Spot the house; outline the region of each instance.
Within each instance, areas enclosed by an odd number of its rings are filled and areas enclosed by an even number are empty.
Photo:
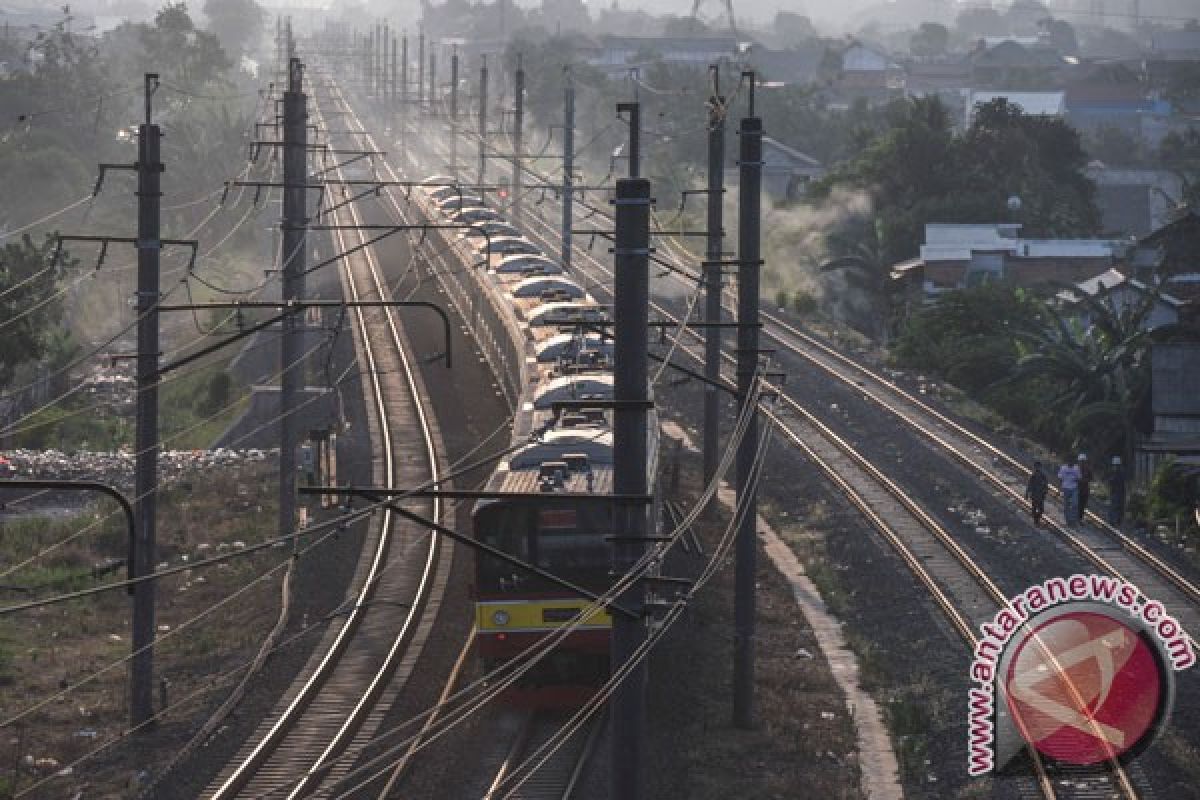
[[[1155,32],[1151,38],[1150,52],[1147,57],[1148,61],[1162,62],[1167,61],[1200,61],[1200,30],[1163,30]]]
[[[1064,102],[1068,121],[1081,132],[1094,132],[1104,128],[1117,128],[1136,138],[1143,138],[1151,134],[1151,129],[1162,124],[1159,119],[1170,115],[1170,103],[1150,97],[1139,73],[1129,66],[1121,64],[1105,64],[1095,66],[1066,85]]]
[[[774,50],[755,44],[750,46],[746,54],[746,64],[760,75],[762,79],[789,85],[807,84],[818,82],[820,69],[825,50],[825,45],[815,40],[796,47],[779,50]]]
[[[911,300],[927,302],[946,292],[995,281],[1028,287],[1058,283],[1076,283],[1101,275],[1121,262],[1128,247],[1128,241],[1101,239],[1025,239],[1020,237],[1021,225],[1016,223],[960,224],[933,223],[925,225],[925,240],[918,257],[892,266],[891,277],[904,287]]]
[[[1058,51],[1045,45],[1027,46],[1011,39],[1006,39],[990,47],[982,40],[968,56],[971,67],[971,75],[974,85],[999,87],[1006,86],[1054,86],[1063,71],[1071,65]]]
[[[587,62],[592,66],[602,70],[622,70],[648,60],[672,64],[685,64],[701,66],[735,59],[739,54],[738,40],[734,37],[669,37],[601,36],[599,46],[587,57]]]
[[[775,203],[791,202],[803,197],[808,183],[823,176],[826,170],[822,163],[810,156],[773,138],[764,136],[762,140],[763,153],[762,190]],[[728,167],[725,174],[726,186],[736,186],[739,179],[738,167]]]
[[[1200,343],[1155,343],[1151,350],[1151,405],[1153,417],[1153,432],[1137,444],[1135,474],[1139,483],[1148,480],[1163,461],[1172,458],[1178,463],[1200,467]]]
[[[1184,180],[1176,173],[1168,170],[1126,169],[1109,168],[1100,162],[1092,162],[1086,169],[1086,174],[1096,185],[1096,203],[1102,214],[1103,231],[1108,235],[1141,237],[1166,225],[1173,217],[1182,202]]]
[[[883,52],[856,41],[852,40],[842,50],[840,54],[841,67],[837,85],[842,89],[901,89],[904,84],[904,69]]]
[[[1082,295],[1106,302],[1119,314],[1140,306],[1148,301],[1151,305],[1141,326],[1145,331],[1179,323],[1181,308],[1185,305],[1184,301],[1160,289],[1156,289],[1113,268],[1102,274],[1077,283],[1073,290],[1064,290],[1057,296],[1067,307],[1074,307],[1074,316],[1080,320],[1085,328],[1091,324],[1091,312],[1081,303]]]

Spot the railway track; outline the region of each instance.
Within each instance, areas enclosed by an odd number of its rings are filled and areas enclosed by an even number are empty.
[[[509,746],[482,796],[484,800],[569,800],[575,793],[586,765],[593,752],[603,726],[603,719],[598,715],[580,726],[551,752],[547,746],[550,741],[569,721],[570,714],[528,713],[514,723],[515,713],[504,714],[497,727],[510,733]]]
[[[432,625],[447,575],[452,550],[434,533],[403,522],[385,508],[370,528],[344,616],[331,625],[315,654],[282,701],[202,796],[206,798],[263,797],[294,798],[321,794],[321,786],[349,770],[353,754],[365,745],[413,668]],[[392,310],[355,308],[353,318],[356,356],[365,370],[369,433],[380,450],[373,460],[373,483],[389,487],[412,486],[438,479],[437,436],[419,378]],[[345,296],[353,300],[390,299],[382,272],[370,247],[342,260],[341,279]],[[351,203],[333,212],[338,226],[361,224],[358,212]],[[342,251],[365,240],[361,232],[333,231],[336,246]],[[437,520],[443,511],[436,499],[423,510]],[[310,115],[323,124],[319,102],[314,102]]]
[[[1007,597],[987,573],[937,520],[849,443],[807,411],[795,398],[775,385],[782,408],[764,411],[781,435],[819,467],[880,532],[930,594],[969,648],[974,649],[978,627],[1007,604]],[[1033,753],[1036,774],[1032,781],[1021,781],[1018,790],[1022,796],[1074,798],[1113,797],[1141,797],[1133,779],[1118,762],[1111,762],[1106,772],[1058,773],[1052,779]],[[984,452],[1001,461],[1000,450],[943,416],[933,428],[918,428],[940,446],[952,451],[961,461],[982,472],[982,464],[968,458],[965,451]],[[1079,535],[1073,545],[1100,569],[1142,586],[1133,575],[1137,564],[1121,563],[1122,571]],[[526,232],[548,252],[555,252],[551,239],[559,231],[535,214],[528,213],[523,221],[537,227]],[[575,267],[588,263],[593,289],[602,289],[612,277],[606,267],[583,250],[578,252]],[[993,480],[1019,500],[1025,479],[1018,474],[1018,480],[998,474]],[[916,428],[911,414],[884,398],[874,394],[871,398]],[[829,373],[862,391],[863,376],[829,368]],[[872,373],[821,344],[829,362],[845,361],[859,372]],[[950,429],[971,443],[956,447],[938,429]],[[1140,564],[1165,576],[1164,565],[1147,558]],[[789,351],[806,358],[805,349],[776,337]],[[656,309],[665,319],[680,321],[669,309],[657,304]],[[892,390],[903,392],[879,375],[873,379]],[[1016,472],[1021,465],[1004,453],[1005,462]],[[699,362],[703,357],[685,345],[681,349]],[[935,410],[909,397],[925,413],[938,414]],[[1187,592],[1187,581],[1171,580],[1171,584]],[[767,314],[769,324],[788,325],[783,321]],[[789,336],[808,336],[790,326]],[[1059,529],[1064,538],[1074,535],[1072,531]]]
[[[760,313],[764,321],[763,332],[779,346],[779,351],[800,360],[867,398],[963,466],[970,473],[980,477],[1019,507],[1025,507],[1024,488],[1030,471],[1017,458],[902,387],[886,375],[857,362],[778,315],[765,310]],[[1050,530],[1094,568],[1138,587],[1144,597],[1160,600],[1187,631],[1200,631],[1200,586],[1135,538],[1114,527],[1093,512],[1088,512],[1088,525],[1069,528],[1057,520],[1062,518],[1061,503],[1056,489],[1048,499],[1045,523]],[[686,264],[693,259],[669,240],[665,249],[675,270],[668,276],[688,289],[696,288],[679,273],[692,274],[691,280],[699,281]],[[611,286],[611,271],[587,251],[577,248],[575,266],[587,264],[599,289]],[[526,213],[526,220],[539,227],[531,236],[552,252],[559,228],[536,213]],[[678,322],[679,317],[658,301],[652,307],[666,319]],[[584,209],[580,213],[612,221],[607,212]],[[795,402],[793,391],[784,386],[770,387]],[[528,168],[528,174],[547,183],[552,177]],[[732,315],[735,298],[725,303],[725,310]],[[697,341],[699,336],[689,331],[685,335]],[[726,350],[725,362],[732,365],[732,358]]]

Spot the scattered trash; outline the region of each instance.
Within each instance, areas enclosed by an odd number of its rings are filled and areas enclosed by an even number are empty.
[[[820,715],[822,719],[828,721],[832,720],[836,718],[836,714],[834,712],[826,711],[822,711]]]
[[[806,659],[810,659],[814,658],[813,654],[805,648],[800,648],[796,651],[795,656],[797,658]]]
[[[132,486],[135,460],[133,452],[117,451],[82,451],[71,453],[52,449],[48,450],[15,449],[0,454],[12,475],[31,478],[68,480],[77,479],[96,480],[121,486]],[[159,454],[159,479],[167,482],[190,472],[204,472],[249,463],[264,462],[276,456],[277,450],[220,448],[213,450],[167,450]]]

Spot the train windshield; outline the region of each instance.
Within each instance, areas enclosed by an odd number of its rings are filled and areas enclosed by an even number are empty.
[[[475,534],[476,538],[565,579],[594,590],[602,590],[608,585],[611,547],[605,537],[611,529],[610,510],[598,504],[593,508],[537,505],[525,503],[494,503],[477,510],[475,517]],[[476,557],[478,586],[481,591],[523,593],[560,591],[554,584],[480,552]]]

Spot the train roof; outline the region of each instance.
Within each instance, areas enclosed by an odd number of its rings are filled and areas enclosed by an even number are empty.
[[[494,268],[497,273],[530,273],[536,271],[546,274],[559,274],[563,272],[562,267],[555,261],[544,255],[530,254],[513,254],[502,257]]]
[[[562,293],[574,299],[582,299],[585,295],[583,288],[573,280],[557,275],[537,275],[524,278],[510,290],[514,297],[540,297],[543,293],[553,291]]]
[[[548,325],[567,325],[587,323],[603,323],[608,321],[608,313],[605,307],[589,302],[566,301],[544,303],[529,311],[527,317],[527,324],[532,327]]]
[[[556,402],[579,400],[611,400],[613,396],[614,379],[612,373],[586,373],[559,376],[544,382],[534,394],[533,409],[544,410],[550,409]]]
[[[611,356],[613,351],[613,343],[596,333],[587,333],[581,338],[576,332],[558,334],[546,339],[538,344],[536,348],[536,360],[540,363],[555,363],[563,357],[574,357],[580,349],[596,351]]]
[[[578,427],[547,431],[540,440],[527,445],[513,454],[508,461],[509,470],[539,470],[543,463],[563,460],[568,455],[581,454],[586,456],[593,470],[604,466],[611,467],[613,462],[613,432],[607,428],[589,427]]]

